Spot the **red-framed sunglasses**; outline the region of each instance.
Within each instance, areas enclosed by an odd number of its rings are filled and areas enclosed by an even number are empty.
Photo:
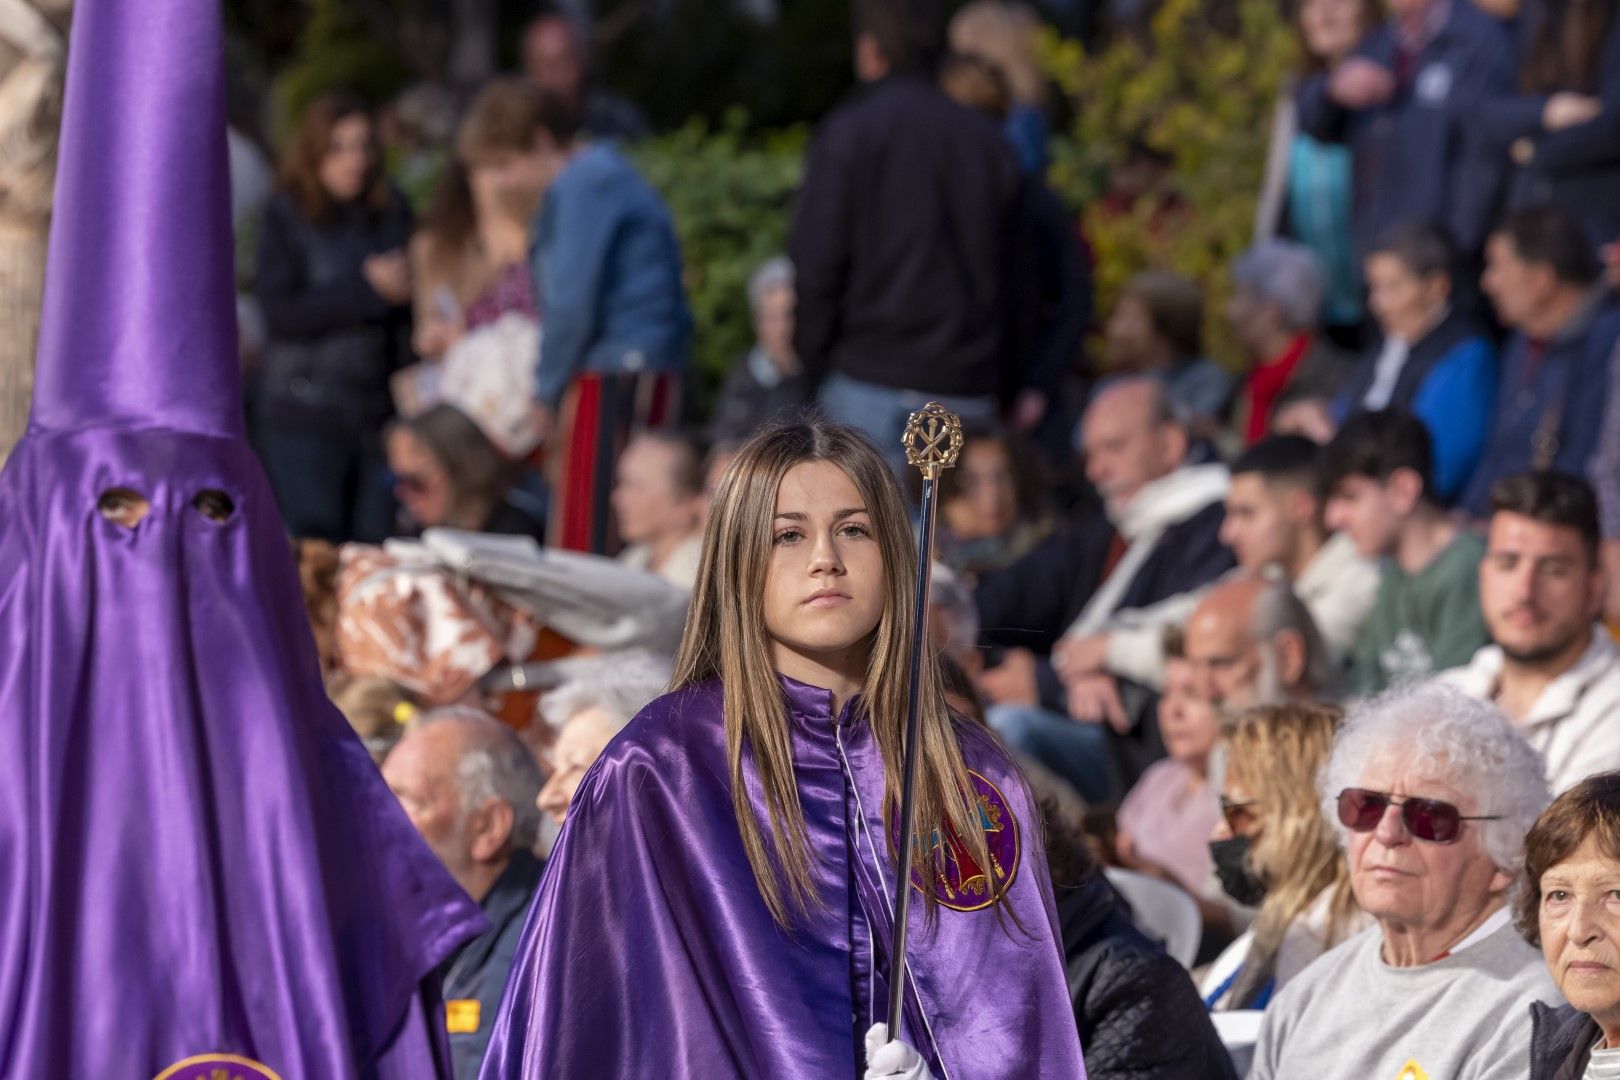
[[[1405,828],[1417,839],[1438,844],[1448,844],[1457,840],[1463,821],[1501,820],[1499,815],[1463,815],[1455,805],[1441,800],[1418,798],[1397,799],[1389,794],[1361,788],[1347,788],[1339,793],[1337,801],[1338,818],[1344,827],[1356,832],[1370,832],[1377,828],[1389,806],[1398,805]]]

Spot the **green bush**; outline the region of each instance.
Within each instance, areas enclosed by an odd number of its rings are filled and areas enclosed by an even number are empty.
[[[404,86],[411,75],[405,62],[391,44],[377,39],[368,29],[363,19],[348,8],[344,0],[315,0],[294,61],[276,80],[272,90],[272,135],[279,146],[292,131],[308,105],[325,93],[341,90],[354,93],[376,106],[386,102]]]
[[[747,116],[734,110],[717,130],[700,121],[632,147],[632,156],[644,176],[659,191],[670,208],[681,245],[687,290],[695,321],[694,366],[699,377],[701,401],[708,402],[727,368],[754,343],[746,290],[748,277],[765,260],[785,251],[794,195],[799,182],[807,135],[803,127],[756,135],[747,134]]]
[[[1274,0],[1238,0],[1226,13],[1232,26],[1215,26],[1204,0],[1165,0],[1153,19],[1146,44],[1124,35],[1093,55],[1076,43],[1049,38],[1044,51],[1049,74],[1075,107],[1076,119],[1072,132],[1057,141],[1050,181],[1073,206],[1082,207],[1085,228],[1097,258],[1098,310],[1106,316],[1126,279],[1147,267],[1175,270],[1204,284],[1207,297],[1207,337],[1212,355],[1233,368],[1245,362],[1230,341],[1222,316],[1230,290],[1229,264],[1251,243],[1255,208],[1262,181],[1272,119],[1283,80],[1297,60],[1293,37]],[[1181,204],[1172,227],[1152,228],[1152,199],[1144,199],[1132,214],[1112,215],[1099,206],[1109,167],[1119,162],[1132,138],[1175,157],[1172,191]]]

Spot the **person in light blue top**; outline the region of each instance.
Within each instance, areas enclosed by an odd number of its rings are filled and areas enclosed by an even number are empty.
[[[1323,267],[1325,290],[1322,318],[1324,325],[1352,336],[1363,320],[1361,278],[1352,243],[1352,166],[1350,149],[1346,145],[1319,140],[1300,130],[1291,89],[1284,87],[1274,120],[1265,178],[1257,213],[1256,242],[1282,235],[1300,241],[1317,255]],[[1295,25],[1304,62],[1299,78],[1309,78],[1329,69],[1349,55],[1380,19],[1379,5],[1373,0],[1304,0],[1298,5]]]
[[[1398,406],[1411,412],[1427,427],[1432,445],[1434,494],[1447,503],[1463,489],[1481,457],[1494,409],[1497,384],[1497,353],[1477,321],[1452,302],[1455,252],[1443,233],[1425,223],[1396,225],[1379,238],[1365,262],[1370,307],[1382,337],[1365,355],[1346,389],[1334,403],[1339,423],[1358,413]]]
[[[1363,319],[1361,284],[1352,248],[1350,222],[1351,156],[1347,146],[1321,142],[1304,133],[1297,133],[1289,149],[1288,194],[1286,219],[1289,233],[1317,253],[1323,267],[1326,287],[1322,317],[1325,326],[1354,327]]]
[[[1039,49],[1044,23],[1039,13],[1029,4],[1012,0],[972,0],[957,11],[948,24],[949,47],[953,53],[981,58],[992,65],[1006,81],[1011,100],[1002,123],[1004,134],[1013,146],[1021,170],[1029,177],[1043,178],[1050,162],[1049,143],[1051,125],[1047,111],[1048,84]]]

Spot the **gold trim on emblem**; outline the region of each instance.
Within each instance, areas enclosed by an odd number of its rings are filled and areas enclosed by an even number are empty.
[[[190,1066],[202,1063],[248,1066],[258,1071],[269,1080],[282,1080],[278,1073],[261,1063],[241,1056],[230,1054],[214,1053],[193,1056],[173,1064],[157,1075],[153,1080],[169,1080],[181,1070]]]

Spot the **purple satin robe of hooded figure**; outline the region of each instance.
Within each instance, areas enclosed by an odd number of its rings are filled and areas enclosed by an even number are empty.
[[[0,1077],[193,1080],[222,1074],[245,1080],[424,1080],[449,1076],[434,970],[454,948],[483,929],[483,917],[416,834],[361,745],[325,696],[288,540],[267,483],[243,436],[236,346],[225,124],[223,33],[219,0],[77,0],[72,26],[63,131],[32,422],[0,475]],[[147,498],[151,511],[131,529],[98,514],[98,499],[120,487]]]
[[[765,1080],[834,1080],[862,1075],[864,1030],[884,1018],[895,866],[884,838],[882,758],[857,697],[834,716],[830,692],[779,677],[789,706],[794,761],[821,904],[784,933],[765,908],[743,850],[731,799],[719,682],[674,691],[650,705],[610,744],[579,786],[526,925],[481,1075],[482,1080],[656,1080],[737,1077]],[[996,885],[1007,890],[1007,911],[997,914],[976,868],[953,855],[937,891],[943,902],[931,922],[917,906],[908,937],[911,976],[902,1036],[921,1051],[938,1080],[1082,1079],[1085,1072],[1065,976],[1037,812],[1021,775],[987,733],[964,724],[958,730],[989,835]],[[755,780],[748,781],[756,814],[764,805]]]

